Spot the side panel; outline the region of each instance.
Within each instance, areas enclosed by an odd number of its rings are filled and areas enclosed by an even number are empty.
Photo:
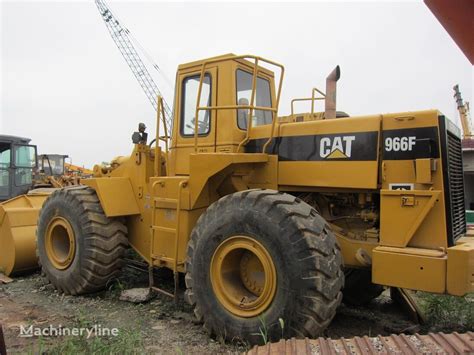
[[[367,116],[302,122],[282,123],[279,128],[278,138],[274,138],[267,151],[272,154],[278,154],[279,163],[278,174],[278,185],[339,188],[377,189],[378,169],[379,139],[381,120],[381,116]],[[263,146],[266,142],[264,128],[256,127],[253,132],[253,136],[246,148],[247,152],[261,152]]]
[[[381,180],[382,184],[381,195],[381,227],[380,244],[388,246],[405,246],[425,248],[433,248],[448,247],[446,232],[445,195],[444,191],[443,174],[445,163],[441,157],[439,130],[438,111],[428,111],[388,114],[383,116]],[[436,198],[428,203],[427,196],[437,192]],[[403,236],[393,234],[404,230]],[[423,217],[420,221],[415,215],[421,216],[423,213]],[[423,205],[429,209],[423,211]]]
[[[103,177],[105,178],[85,179],[80,182],[83,184],[89,186],[96,191],[104,211],[107,217],[111,217],[133,215],[139,214],[140,212],[137,202],[135,198],[131,183],[129,178],[121,177]]]

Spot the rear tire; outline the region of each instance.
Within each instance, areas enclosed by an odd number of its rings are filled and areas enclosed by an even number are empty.
[[[345,287],[343,291],[343,302],[347,305],[357,306],[366,305],[376,298],[384,291],[384,286],[372,283],[371,278],[372,277],[371,270],[365,269],[347,269],[345,272]]]
[[[125,225],[116,219],[106,217],[94,190],[87,187],[73,187],[55,191],[45,202],[40,212],[37,231],[38,251],[39,262],[46,277],[56,288],[66,294],[76,295],[94,292],[104,289],[108,281],[118,275],[123,263],[122,258],[128,243],[126,236],[127,232]]]
[[[188,248],[186,283],[186,299],[195,309],[195,314],[211,334],[230,340],[244,340],[253,344],[277,340],[283,336],[316,337],[326,328],[331,321],[342,298],[344,279],[341,254],[335,238],[327,223],[311,206],[291,195],[271,190],[249,190],[225,196],[210,206],[198,221],[192,233]],[[233,296],[240,298],[240,294],[244,295],[240,303],[232,304]],[[221,269],[214,267],[216,258],[221,261]],[[253,280],[251,275],[261,275]],[[260,334],[266,332],[266,337]]]

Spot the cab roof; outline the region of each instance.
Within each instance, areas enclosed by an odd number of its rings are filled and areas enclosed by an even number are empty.
[[[232,59],[238,56],[232,53],[228,53],[222,55],[206,58],[182,64],[178,65],[178,70],[182,69],[186,69],[197,66],[201,65],[205,62],[211,60],[221,59],[222,60]]]
[[[234,59],[239,62],[250,67],[254,67],[254,61],[240,58],[236,60],[235,58],[241,57],[233,53],[228,53],[222,55],[206,58],[195,61],[190,62],[181,64],[178,66],[178,70],[184,70],[196,67],[202,66],[203,63],[208,61],[219,60],[223,61],[230,60]],[[272,77],[274,72],[267,68],[263,67],[259,65],[259,71],[264,73]]]
[[[13,144],[17,143],[24,144],[29,144],[31,140],[30,138],[21,137],[17,136],[7,135],[0,135],[0,143],[6,143]]]

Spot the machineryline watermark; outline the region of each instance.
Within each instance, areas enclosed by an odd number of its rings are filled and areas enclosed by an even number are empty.
[[[82,337],[84,336],[88,339],[92,337],[109,337],[113,336],[115,337],[119,335],[119,328],[113,328],[103,327],[97,324],[90,327],[64,327],[61,325],[56,326],[52,325],[47,326],[42,328],[33,326],[34,325],[26,326],[20,325],[20,332],[19,337],[58,337],[73,336]]]

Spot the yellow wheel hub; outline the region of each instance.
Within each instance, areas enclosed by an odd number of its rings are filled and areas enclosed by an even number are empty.
[[[71,264],[73,262],[76,248],[74,232],[69,222],[65,219],[61,217],[54,217],[48,225],[46,231],[45,246],[48,259],[55,268],[61,270],[67,269]]]
[[[272,258],[263,245],[251,237],[245,236],[235,236],[226,240],[218,246],[212,258],[210,274],[213,290],[220,303],[232,314],[242,317],[254,317],[266,310],[273,300],[276,292],[277,277]]]

